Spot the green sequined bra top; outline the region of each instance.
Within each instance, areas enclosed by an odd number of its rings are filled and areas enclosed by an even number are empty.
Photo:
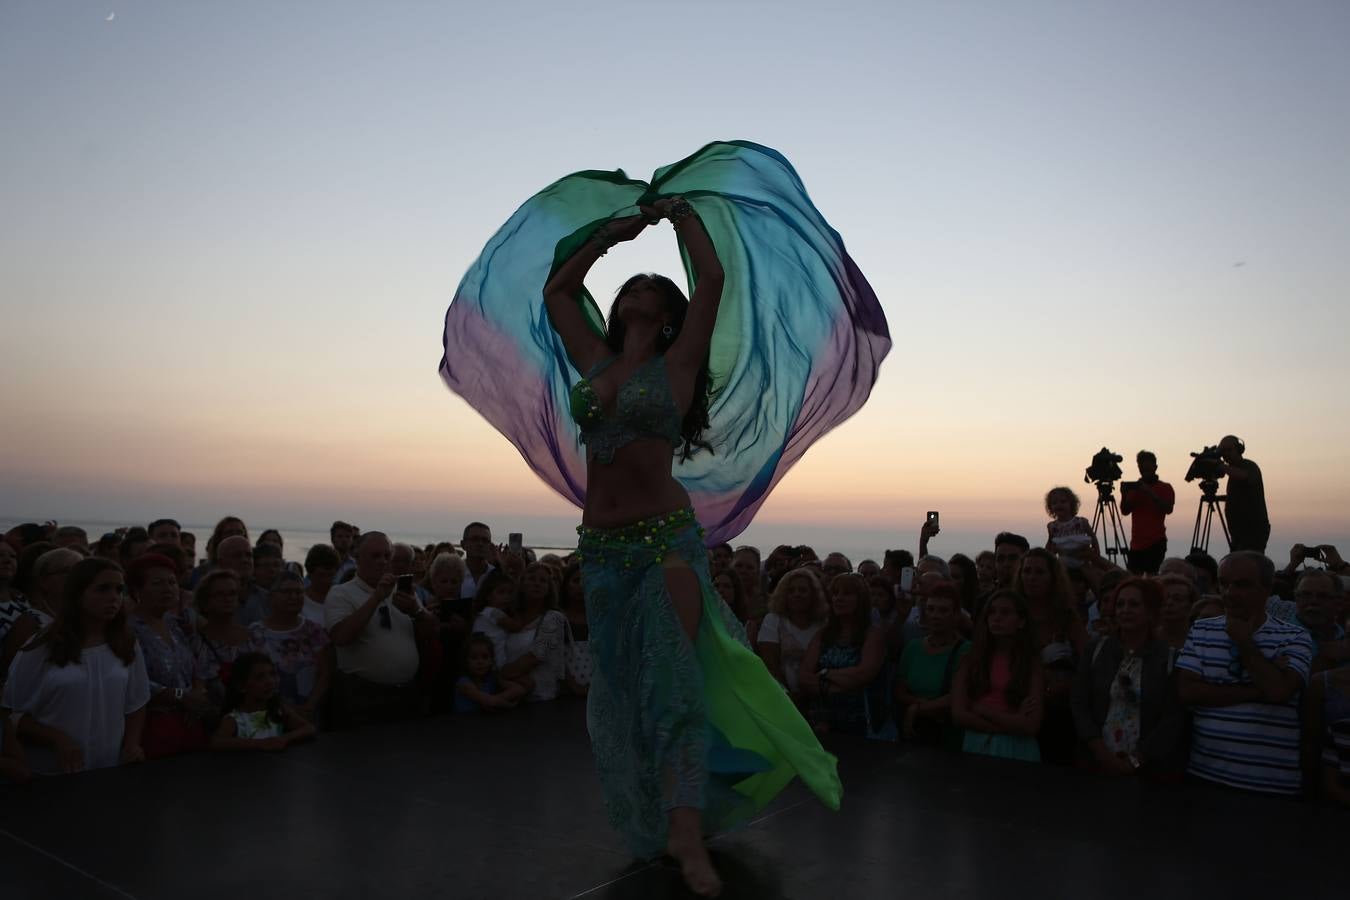
[[[589,457],[605,464],[612,463],[616,450],[636,439],[650,437],[667,440],[676,448],[682,443],[681,419],[670,390],[663,356],[659,355],[639,367],[618,389],[614,415],[606,415],[591,381],[618,357],[612,357],[599,363],[571,388],[570,405],[573,418],[580,427],[581,441],[587,448]]]

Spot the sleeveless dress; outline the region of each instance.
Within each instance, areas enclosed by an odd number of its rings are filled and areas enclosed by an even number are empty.
[[[282,723],[269,719],[267,709],[253,711],[233,710],[228,714],[235,724],[237,737],[246,739],[261,740],[282,736],[284,732],[284,727]]]
[[[832,809],[838,809],[842,792],[834,758],[825,751],[784,690],[749,647],[743,628],[712,585],[702,531],[691,508],[616,528],[577,528],[593,667],[586,715],[609,820],[636,856],[647,858],[665,852],[670,809],[689,806],[703,810],[705,831],[735,826],[766,806],[796,774]],[[587,379],[572,390],[572,407],[592,457],[604,464],[620,446],[645,435],[679,441],[679,418],[666,380],[664,358],[658,357],[638,370],[619,388],[614,416],[605,416]],[[703,599],[697,638],[691,642],[678,618],[667,589],[663,562],[673,554],[696,574]],[[608,362],[588,374],[593,378]]]
[[[820,705],[819,719],[828,726],[832,732],[850,734],[864,734],[867,729],[867,698],[865,690],[842,692],[829,690],[827,683],[822,685],[823,690]],[[833,644],[821,650],[818,664],[821,669],[839,669],[859,666],[862,661],[862,646],[846,644]]]

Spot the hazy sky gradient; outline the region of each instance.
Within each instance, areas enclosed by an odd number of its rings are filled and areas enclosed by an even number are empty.
[[[441,321],[457,281],[491,234],[528,195],[574,169],[622,167],[638,178],[714,139],[755,139],[785,153],[880,295],[896,343],[868,407],[810,452],[771,496],[748,540],[800,522],[800,540],[910,543],[925,509],[940,509],[952,536],[1012,528],[1043,536],[1042,494],[1054,483],[1075,484],[1096,448],[1154,449],[1180,497],[1172,546],[1186,544],[1198,491],[1181,483],[1187,452],[1236,431],[1265,471],[1277,553],[1296,540],[1350,541],[1345,313],[1350,269],[1350,5],[1343,3],[761,3],[578,3],[8,3],[0,7],[0,360],[5,376],[0,515],[141,520],[158,514],[304,525],[342,516],[372,527],[458,530],[468,517],[563,534],[577,514],[533,478],[512,448],[438,381]],[[678,270],[673,241],[664,229],[606,256],[588,283],[603,298],[636,269]]]

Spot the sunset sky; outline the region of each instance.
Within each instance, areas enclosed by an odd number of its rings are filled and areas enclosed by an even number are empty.
[[[1149,447],[1179,494],[1172,548],[1187,544],[1199,490],[1181,482],[1190,451],[1237,432],[1265,473],[1277,557],[1294,541],[1350,543],[1347,315],[1350,274],[1350,6],[1343,2],[1032,3],[493,3],[30,2],[0,5],[0,364],[4,373],[0,517],[142,522],[160,514],[201,522],[232,512],[257,525],[321,526],[338,516],[374,529],[457,532],[472,517],[549,542],[565,538],[578,513],[536,481],[510,446],[438,380],[442,320],[456,283],[492,233],[532,192],[576,169],[621,167],[638,179],[716,139],[752,139],[785,153],[881,298],[895,343],[868,407],[817,445],[780,485],[744,539],[858,547],[911,546],[925,509],[942,511],[949,550],[979,550],[1005,526],[1044,539],[1043,494],[1055,483],[1079,487],[1091,454],[1105,444],[1128,456]],[[603,299],[633,270],[679,271],[673,238],[662,228],[606,256],[587,283]]]

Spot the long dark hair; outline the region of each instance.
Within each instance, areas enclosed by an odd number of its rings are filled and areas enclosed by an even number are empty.
[[[236,516],[224,516],[216,525],[211,536],[208,540],[206,546],[207,562],[214,564],[216,560],[216,554],[219,545],[223,539],[223,533],[230,524],[238,522],[242,529],[242,536],[248,540],[248,532],[246,524],[242,519]]]
[[[847,586],[855,596],[855,609],[851,617],[850,628],[851,646],[860,646],[864,644],[871,624],[871,596],[866,582],[863,577],[854,573],[841,573],[833,578],[829,584],[831,591],[836,585]],[[824,649],[837,643],[840,639],[844,623],[834,612],[831,604],[828,619],[821,633],[820,646]]]
[[[1041,547],[1034,547],[1025,553],[1020,564],[1012,586],[1025,601],[1022,567],[1027,559],[1040,559],[1047,565],[1050,578],[1050,594],[1047,604],[1048,619],[1053,632],[1051,640],[1067,640],[1074,625],[1079,619],[1074,596],[1063,565],[1057,555]]]
[[[718,578],[726,577],[731,581],[733,597],[730,606],[734,615],[743,624],[748,619],[750,614],[747,606],[744,588],[738,575],[732,569],[724,569],[713,576],[712,581],[715,590]]]
[[[977,701],[990,691],[992,663],[997,647],[988,630],[988,618],[995,601],[1001,599],[1010,600],[1024,624],[1013,636],[1009,650],[1011,675],[1004,699],[1011,710],[1016,710],[1030,692],[1032,675],[1039,659],[1027,603],[1024,597],[1014,590],[996,590],[985,602],[976,626],[973,643],[967,657],[967,695],[972,702]]]
[[[581,579],[581,564],[573,561],[564,568],[561,576],[559,590],[559,607],[566,610],[571,608],[571,601],[568,589],[570,581],[574,578]],[[582,598],[582,608],[584,612],[584,592]]]
[[[961,575],[959,593],[959,600],[960,608],[973,613],[979,592],[978,570],[974,562],[966,555],[957,552],[948,561],[949,570],[960,569]]]
[[[227,715],[238,707],[243,700],[246,686],[254,669],[263,664],[276,668],[274,661],[267,654],[255,652],[247,652],[236,657],[231,664],[222,715]],[[281,696],[278,691],[268,699],[265,709],[269,720],[276,723],[284,723],[284,715]]]
[[[606,345],[616,354],[623,350],[626,327],[616,314],[623,297],[640,283],[649,283],[657,287],[665,299],[673,333],[668,339],[661,333],[657,338],[657,353],[663,355],[680,335],[690,303],[677,285],[667,277],[652,273],[640,273],[629,278],[618,290],[606,326]],[[713,450],[711,443],[704,437],[704,432],[710,427],[709,408],[715,394],[707,356],[705,356],[696,376],[690,406],[684,415],[681,426],[682,446],[679,453],[680,463],[688,460],[699,449]]]
[[[49,645],[48,662],[58,667],[80,662],[84,637],[83,595],[99,576],[108,571],[123,572],[118,564],[104,558],[92,557],[76,563],[67,576],[54,623],[33,642],[33,646],[45,643]],[[135,638],[129,627],[125,602],[115,617],[104,626],[104,638],[107,645],[125,665],[131,666],[135,658]]]

